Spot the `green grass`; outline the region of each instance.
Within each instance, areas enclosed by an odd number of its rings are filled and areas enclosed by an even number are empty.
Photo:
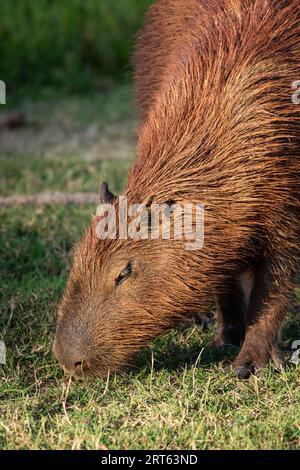
[[[1,130],[0,151],[0,192],[2,196],[55,190],[74,192],[80,191],[84,192],[98,191],[99,183],[104,180],[108,180],[112,191],[120,192],[123,188],[130,163],[134,156],[136,117],[130,86],[122,85],[110,91],[107,98],[107,92],[81,96],[77,95],[57,97],[55,92],[48,92],[46,97],[33,101],[26,99],[19,106],[25,116],[27,124],[16,132]],[[7,111],[3,106],[0,110],[0,117]]]
[[[6,196],[18,193],[23,194],[31,194],[31,189],[34,184],[37,192],[56,190],[71,192],[79,192],[98,191],[100,181],[109,180],[111,189],[116,192],[120,192],[123,187],[124,176],[127,172],[129,167],[129,162],[121,160],[106,161],[100,160],[85,162],[70,158],[56,158],[49,160],[42,160],[38,157],[32,158],[25,156],[28,163],[24,166],[24,159],[20,158],[16,158],[12,162],[11,157],[3,158],[1,162],[2,170],[2,174],[0,178],[0,185],[5,180],[5,186],[2,195]]]
[[[258,377],[244,382],[236,379],[228,366],[237,351],[229,349],[223,353],[209,346],[214,331],[204,333],[196,328],[181,328],[157,340],[139,357],[137,370],[112,377],[108,380],[98,379],[72,382],[68,391],[68,380],[54,359],[51,350],[55,327],[56,309],[64,288],[70,263],[73,244],[80,236],[95,208],[90,206],[54,206],[40,207],[22,207],[1,209],[0,240],[0,339],[5,341],[7,348],[7,364],[0,367],[0,449],[9,449],[253,449],[295,449],[300,447],[300,402],[299,367],[290,367],[281,374],[275,372],[271,366]],[[115,145],[108,130],[113,127],[115,133],[121,132],[129,153],[125,159],[105,159],[106,146],[103,150],[101,159],[90,159],[90,150],[80,144],[76,155],[59,155],[50,142],[47,149],[36,146],[32,154],[28,153],[23,158],[18,146],[5,147],[7,154],[3,154],[0,143],[1,195],[32,193],[44,190],[94,191],[98,180],[107,177],[113,188],[120,191],[125,184],[128,160],[132,157],[134,142],[127,127],[129,119],[125,110],[131,100],[129,94],[119,107],[115,105],[113,114],[105,110],[99,130]],[[290,312],[283,340],[287,358],[291,339],[300,339],[300,324],[296,314]],[[77,133],[78,117],[69,115],[67,106],[59,110],[69,123],[70,134]],[[87,116],[78,126],[83,130],[90,125],[87,103],[81,103]],[[33,130],[15,131],[14,140],[24,139],[23,132],[33,132],[32,141],[37,137]],[[114,102],[117,91],[106,95],[106,110]],[[28,105],[34,119],[36,110]],[[295,293],[300,303],[300,289]]]

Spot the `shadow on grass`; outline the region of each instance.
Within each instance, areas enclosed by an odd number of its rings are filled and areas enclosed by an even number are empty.
[[[196,367],[205,369],[214,367],[217,363],[223,363],[225,367],[230,364],[238,353],[239,348],[229,345],[222,348],[218,348],[212,344],[213,328],[204,333],[199,331],[198,335],[200,336],[198,340],[193,339],[191,343],[182,341],[181,332],[179,338],[177,332],[173,332],[154,342],[154,346],[142,352],[138,358],[134,370],[135,374],[139,369],[143,369],[146,373],[150,373],[152,369],[157,372],[163,370],[170,372],[179,371]],[[184,331],[184,335],[188,335],[191,329]],[[168,341],[170,334],[174,337]]]
[[[227,345],[220,348],[216,347],[212,342],[212,327],[209,332],[201,334],[199,344],[193,344],[183,343],[179,340],[172,340],[168,343],[168,335],[164,338],[159,340],[157,345],[150,349],[143,351],[137,360],[134,374],[141,368],[147,373],[151,373],[152,369],[157,372],[161,370],[165,370],[169,372],[180,371],[186,368],[190,369],[196,366],[205,369],[211,368],[220,363],[227,369],[234,360],[240,351],[239,347]],[[293,309],[289,314],[283,330],[281,345],[282,350],[285,356],[287,369],[295,367],[291,360],[292,354],[295,350],[293,343],[300,340],[300,320],[299,309],[297,306],[297,312]]]

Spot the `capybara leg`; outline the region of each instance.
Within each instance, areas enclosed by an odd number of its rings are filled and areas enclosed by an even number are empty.
[[[289,302],[289,295],[291,290],[293,275],[281,266],[271,261],[264,261],[256,268],[255,273],[254,282],[247,314],[247,321],[245,341],[241,350],[234,363],[234,367],[239,378],[248,378],[252,373],[256,373],[259,369],[267,366],[269,362],[273,362],[279,370],[284,366],[284,360],[278,345],[281,326],[284,318],[285,311]]]
[[[217,298],[217,329],[214,342],[217,346],[223,346],[227,344],[238,346],[240,346],[244,339],[246,322],[246,312],[247,304],[245,295],[242,284],[240,279],[234,279],[229,282],[225,292]]]
[[[198,313],[198,314],[193,315],[193,319],[194,323],[204,331],[206,331],[215,323],[214,319],[208,317],[206,314],[202,313]]]

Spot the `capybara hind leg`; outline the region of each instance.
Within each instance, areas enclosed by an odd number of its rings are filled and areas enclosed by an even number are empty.
[[[199,313],[194,315],[193,316],[193,320],[196,325],[204,331],[206,331],[215,323],[214,319],[207,316],[207,315],[203,313]]]
[[[217,298],[217,329],[214,341],[215,345],[219,346],[223,346],[227,344],[238,346],[242,343],[245,333],[246,311],[247,304],[245,294],[240,279],[234,279],[229,282],[225,292]]]
[[[284,366],[284,360],[279,348],[279,336],[282,323],[284,318],[284,314],[289,302],[289,296],[292,284],[293,274],[274,262],[268,261],[263,261],[256,269],[254,282],[247,314],[247,321],[245,341],[241,350],[234,363],[234,367],[239,378],[248,378],[252,373],[256,373],[259,369],[267,366],[269,362],[273,362],[279,370]]]

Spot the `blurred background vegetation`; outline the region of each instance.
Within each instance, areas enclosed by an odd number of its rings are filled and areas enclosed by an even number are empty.
[[[85,191],[96,190],[101,179],[108,179],[113,190],[121,191],[125,185],[128,167],[134,156],[137,119],[132,92],[132,76],[131,57],[137,33],[144,20],[145,12],[154,0],[0,0],[0,79],[6,83],[6,105],[0,105],[0,195],[6,196],[14,193],[27,194],[50,190]]]
[[[59,87],[68,92],[81,92],[93,89],[100,89],[108,83],[123,80],[130,76],[129,60],[137,31],[142,22],[144,14],[152,0],[17,0],[0,0],[0,78],[7,83],[8,92],[16,94],[25,90],[34,92],[42,87]]]

